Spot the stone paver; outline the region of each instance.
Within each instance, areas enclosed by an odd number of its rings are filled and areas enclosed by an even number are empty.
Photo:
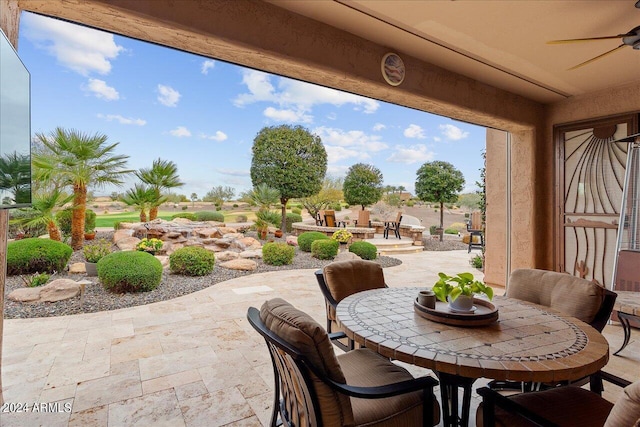
[[[313,269],[255,274],[217,284],[207,289],[169,301],[107,312],[39,319],[7,319],[4,324],[3,389],[5,402],[56,403],[62,412],[0,414],[0,425],[15,427],[40,425],[53,426],[211,426],[220,425],[255,426],[268,425],[272,401],[273,375],[270,359],[263,340],[245,320],[248,306],[259,307],[266,298],[283,297],[321,323],[325,322],[324,301],[313,274]],[[437,279],[437,272],[453,273],[470,270],[470,255],[465,251],[396,255],[404,264],[384,270],[386,281],[391,287],[414,286],[431,286]],[[612,357],[606,370],[632,380],[639,378],[640,351],[634,336],[623,357]],[[612,324],[604,330],[613,348],[622,341],[622,328]],[[404,364],[415,375],[424,375],[428,370]],[[606,389],[605,397],[615,399],[619,390]],[[70,413],[64,410],[64,403],[72,408]]]

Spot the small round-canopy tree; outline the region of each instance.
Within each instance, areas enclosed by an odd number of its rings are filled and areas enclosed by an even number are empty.
[[[458,197],[457,193],[462,191],[465,181],[463,174],[450,163],[442,161],[435,161],[425,163],[418,169],[415,187],[416,194],[420,200],[428,202],[440,202],[440,241],[444,240],[442,232],[443,226],[443,207],[444,203],[453,203],[457,201]]]
[[[382,198],[383,192],[383,176],[380,170],[374,166],[361,163],[350,166],[343,183],[343,190],[345,201],[351,205],[361,205],[363,210],[368,205],[374,204]]]
[[[280,198],[282,214],[281,229],[286,230],[286,204],[289,199],[310,196],[320,191],[327,166],[327,154],[320,138],[301,126],[293,127],[286,125],[275,127],[264,127],[255,137],[252,149],[252,162],[250,172],[253,185],[267,184],[280,192]]]

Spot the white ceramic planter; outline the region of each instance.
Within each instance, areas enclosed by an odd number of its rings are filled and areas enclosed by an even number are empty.
[[[449,307],[454,310],[463,312],[464,311],[471,311],[473,306],[473,296],[460,295],[453,301],[449,300]]]

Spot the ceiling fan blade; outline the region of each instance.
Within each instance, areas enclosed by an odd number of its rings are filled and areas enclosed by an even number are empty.
[[[547,44],[558,44],[575,43],[593,41],[601,40],[614,39],[632,36],[637,35],[634,33],[625,33],[627,34],[622,34],[609,36],[605,36],[588,38],[569,39],[561,40],[556,40],[548,41]]]
[[[567,70],[568,71],[574,70],[581,67],[593,62],[622,48],[626,46],[624,43],[617,47],[597,56],[590,59],[577,65],[572,67]]]
[[[638,0],[635,4],[635,6],[636,8],[640,8],[640,0]]]

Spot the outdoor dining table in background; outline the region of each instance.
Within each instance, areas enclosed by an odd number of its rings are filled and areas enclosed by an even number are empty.
[[[576,380],[598,372],[608,361],[609,347],[605,338],[596,330],[582,321],[542,306],[504,297],[495,297],[493,302],[499,309],[499,320],[487,326],[471,327],[452,326],[428,320],[414,312],[413,303],[421,288],[385,288],[361,292],[343,299],[338,305],[336,312],[338,323],[348,337],[384,356],[433,370],[439,376],[445,426],[468,426],[472,383],[479,378],[533,382],[552,382]],[[462,412],[458,416],[458,386],[464,389]]]

